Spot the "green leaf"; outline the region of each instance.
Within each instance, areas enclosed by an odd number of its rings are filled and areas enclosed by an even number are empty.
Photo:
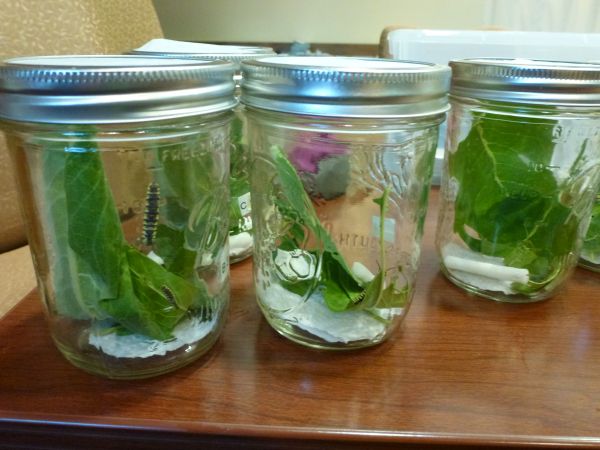
[[[190,281],[197,281],[196,268],[198,252],[214,255],[226,238],[227,224],[223,222],[220,210],[229,200],[228,185],[226,181],[224,168],[214,162],[215,156],[199,137],[185,142],[169,145],[159,145],[151,150],[157,163],[154,169],[154,175],[160,187],[161,192],[160,215],[162,223],[158,225],[154,247],[155,252],[163,259],[168,270]],[[219,179],[223,182],[215,184],[214,179]]]
[[[122,265],[121,281],[121,290],[118,297],[114,298],[101,300],[101,306],[110,316],[114,320],[128,329],[160,340],[170,339],[172,331],[176,324],[186,315],[188,310],[208,305],[209,301],[209,295],[204,285],[191,283],[168,271],[132,247],[125,245],[124,250],[127,263]]]
[[[407,284],[399,290],[395,282],[388,285],[383,291],[380,297],[378,302],[375,306],[378,308],[402,308],[406,306],[408,301],[410,297],[410,289],[408,284]]]
[[[387,271],[386,266],[385,243],[385,217],[389,208],[389,200],[390,188],[388,185],[384,190],[381,197],[372,200],[380,206],[379,235],[379,243],[380,257],[379,261],[380,267],[379,271],[367,286],[362,295],[362,300],[356,305],[361,309],[384,308],[397,308],[405,306],[409,297],[409,292],[408,283],[403,289],[398,290],[396,286],[397,280],[397,276],[386,288],[386,275]]]
[[[238,202],[238,198],[250,192],[250,186],[248,172],[250,164],[248,147],[244,141],[244,121],[241,115],[236,113],[234,116],[230,126],[230,174],[229,178],[230,200],[230,235],[236,235],[248,230]]]
[[[322,246],[321,288],[327,306],[333,311],[342,311],[347,309],[356,302],[363,288],[353,275],[328,232],[324,229],[295,169],[281,150],[273,145],[271,152],[279,180],[281,185],[282,197],[276,199],[276,205],[282,215],[292,222],[292,236],[284,242],[284,247],[292,247],[296,244],[300,244],[298,238],[304,239],[304,233],[298,227],[306,226],[315,236]]]
[[[65,161],[64,184],[68,222],[68,241],[71,248],[79,257],[87,270],[79,271],[80,278],[83,276],[100,287],[100,298],[112,298],[118,295],[124,257],[122,249],[125,242],[118,214],[104,172],[99,152],[90,143],[83,143],[79,146],[70,147]]]
[[[347,272],[351,275],[351,272],[330,235],[322,226],[315,211],[311,201],[304,189],[302,182],[298,176],[295,169],[284,154],[278,147],[274,146],[271,150],[281,185],[285,201],[284,207],[279,209],[284,211],[282,212],[293,210],[296,222],[300,224],[306,225],[322,244],[324,252],[330,253],[332,258]],[[281,206],[279,202],[277,207]]]
[[[157,158],[160,162],[160,169],[156,171],[156,176],[161,188],[165,201],[175,203],[181,208],[190,211],[195,207],[199,199],[204,195],[212,191],[215,172],[219,170],[213,163],[213,156],[207,148],[200,146],[196,138],[191,140],[171,145],[162,145],[156,150]],[[172,224],[176,226],[185,226],[185,215],[184,222]]]
[[[190,311],[197,309],[205,310],[209,305],[210,299],[205,283],[193,272],[196,252],[186,250],[182,244],[186,236],[185,232],[162,227],[158,236],[167,258],[168,268],[163,267],[126,243],[112,194],[104,170],[101,155],[95,146],[93,136],[80,132],[81,142],[65,147],[49,145],[42,154],[42,174],[46,188],[44,194],[48,205],[44,207],[45,221],[48,225],[47,235],[52,247],[53,276],[51,281],[59,313],[78,319],[110,319],[118,330],[139,333],[157,339],[169,339],[175,326]]]
[[[362,294],[364,290],[352,273],[346,266],[339,263],[339,259],[342,255],[325,250],[322,255],[321,264],[322,264],[320,282],[323,289],[323,296],[328,307],[333,311],[343,311],[348,309],[356,303],[362,301]]]
[[[598,194],[596,198],[596,203],[593,209],[590,223],[583,246],[582,253],[583,258],[595,264],[600,264],[600,194]]]
[[[490,256],[502,257],[508,266],[528,269],[531,281],[536,286],[551,283],[568,259],[576,236],[581,218],[575,211],[573,204],[565,203],[563,196],[569,189],[569,185],[559,184],[552,170],[554,153],[556,145],[552,135],[556,121],[547,119],[521,121],[507,120],[506,116],[488,113],[474,113],[471,130],[467,136],[448,157],[449,175],[459,182],[455,210],[454,230],[472,250]],[[570,169],[572,173],[579,172],[582,159],[577,157]],[[530,287],[515,284],[513,288],[524,293],[530,292]]]
[[[230,189],[232,197],[238,197],[247,193],[250,191],[248,178],[249,156],[249,152],[247,147],[243,141],[243,120],[236,114],[231,122],[230,147]]]
[[[148,286],[145,282],[143,267],[135,267],[139,261],[132,260],[132,267],[127,264],[123,265],[121,276],[121,291],[118,297],[110,299],[101,299],[100,306],[109,314],[111,318],[131,331],[145,335],[155,339],[166,340],[170,338],[172,329],[184,314],[176,305],[170,302],[156,285]]]
[[[378,306],[380,302],[384,289],[385,279],[385,272],[381,269],[367,285],[367,287],[363,290],[358,298],[355,302],[357,309],[370,309]]]
[[[78,277],[79,267],[82,263],[79,258],[71,249],[68,242],[69,226],[68,222],[65,189],[65,163],[68,153],[62,145],[48,145],[41,151],[43,190],[44,201],[40,206],[40,213],[45,224],[44,238],[47,243],[48,248],[53,249],[48,253],[49,263],[51,267],[51,275],[48,280],[55,299],[55,304],[58,314],[76,319],[83,320],[94,318],[103,318],[103,312],[99,310],[96,300],[99,295],[99,291],[93,283],[86,283],[84,278]]]
[[[322,246],[320,283],[314,288],[322,292],[326,304],[330,310],[339,312],[351,309],[368,309],[384,307],[403,307],[408,299],[407,291],[398,291],[393,283],[385,288],[386,269],[385,264],[385,242],[384,235],[385,217],[389,208],[390,186],[386,187],[380,197],[373,200],[380,208],[380,223],[379,236],[380,256],[379,260],[380,270],[369,283],[361,283],[351,271],[328,232],[324,229],[295,169],[280,149],[274,145],[271,150],[283,194],[274,201],[280,213],[287,222],[286,233],[280,240],[279,248],[288,251],[304,247],[306,238],[303,227],[308,228]],[[296,290],[299,286],[292,286]]]
[[[197,251],[188,250],[184,247],[185,243],[185,233],[171,228],[165,225],[161,224],[157,228],[156,237],[154,243],[154,250],[164,261],[164,265],[167,270],[187,280],[195,279],[196,274],[195,267],[197,255]]]

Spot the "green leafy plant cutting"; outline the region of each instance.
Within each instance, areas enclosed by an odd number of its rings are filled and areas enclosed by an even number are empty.
[[[184,249],[185,234],[183,230],[160,225],[155,236],[166,265],[159,264],[126,242],[112,194],[107,181],[100,153],[92,141],[86,140],[68,147],[52,146],[43,152],[43,177],[48,188],[46,192],[48,223],[51,228],[47,234],[53,242],[54,262],[52,284],[59,314],[81,320],[105,320],[111,322],[111,327],[121,328],[120,332],[139,333],[158,340],[169,340],[175,327],[191,311],[209,307],[209,295],[204,282],[193,273],[192,251]],[[191,206],[189,198],[185,206]]]
[[[235,115],[231,123],[230,170],[229,186],[230,190],[230,234],[235,235],[247,231],[247,226],[238,203],[238,198],[249,193],[250,189],[249,181],[247,172],[249,164],[248,157],[248,149],[244,142],[243,129],[243,122],[241,118]]]
[[[281,188],[281,194],[275,198],[275,204],[279,212],[287,223],[287,232],[280,240],[279,248],[288,251],[299,249],[307,251],[320,258],[321,269],[315,284],[313,280],[303,281],[299,286],[287,286],[302,293],[308,289],[321,291],[327,306],[330,310],[338,312],[349,310],[370,310],[376,308],[399,308],[405,306],[409,297],[408,286],[398,290],[396,284],[399,277],[393,276],[391,281],[386,287],[386,275],[388,271],[385,261],[384,220],[388,207],[390,188],[386,186],[381,197],[374,200],[380,207],[379,245],[380,249],[379,272],[369,281],[359,280],[348,266],[332,238],[320,222],[311,200],[304,188],[303,184],[294,167],[280,148],[274,145],[270,150]],[[307,237],[304,232],[305,228],[311,232],[318,244],[313,248],[306,248]]]
[[[522,122],[507,120],[505,116],[489,113],[474,113],[471,128],[466,138],[459,143],[455,152],[451,152],[448,159],[450,179],[457,183],[454,229],[471,251],[487,256],[502,258],[506,267],[526,269],[528,276],[527,282],[513,282],[510,287],[514,292],[529,294],[556,280],[565,271],[561,270],[570,258],[583,212],[571,176],[582,170],[584,145],[567,175],[562,180],[553,166],[555,145],[552,135],[556,121],[539,119]],[[485,275],[502,279],[504,271],[500,269]]]
[[[593,208],[591,220],[583,246],[582,254],[582,258],[594,264],[600,264],[600,194],[597,193],[596,202]]]

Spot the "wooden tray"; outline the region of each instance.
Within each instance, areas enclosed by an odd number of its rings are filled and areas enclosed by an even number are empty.
[[[337,353],[308,350],[277,335],[263,319],[255,303],[250,260],[232,268],[232,305],[224,334],[212,352],[193,365],[159,378],[139,381],[112,381],[92,376],[70,365],[55,349],[47,330],[37,292],[32,292],[0,321],[0,448],[155,448],[301,448],[435,448],[446,445],[488,447],[505,446],[570,447],[600,447],[600,276],[578,268],[565,290],[548,301],[525,305],[502,304],[468,295],[451,284],[439,273],[433,245],[434,213],[427,220],[417,291],[403,329],[392,340],[372,349]],[[432,192],[431,211],[437,211],[437,192]]]

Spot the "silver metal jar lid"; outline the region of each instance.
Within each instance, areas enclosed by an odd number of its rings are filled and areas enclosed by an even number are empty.
[[[451,96],[507,102],[572,106],[600,105],[600,64],[519,59],[485,58],[476,58],[449,62],[452,69]]]
[[[289,113],[333,117],[411,117],[444,113],[448,108],[447,95],[450,79],[450,69],[446,66],[428,63],[365,58],[310,56],[282,56],[242,62],[242,102],[253,107]]]
[[[81,124],[88,123],[116,123],[148,121],[205,114],[226,110],[235,106],[233,74],[234,64],[222,61],[183,60],[135,56],[45,56],[9,59],[0,68],[0,118],[28,122]]]

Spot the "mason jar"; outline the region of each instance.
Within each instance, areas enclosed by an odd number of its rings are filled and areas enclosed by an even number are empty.
[[[231,124],[230,147],[230,195],[229,214],[230,218],[229,241],[230,263],[242,261],[252,255],[253,241],[252,234],[251,203],[248,170],[249,164],[249,152],[247,148],[246,127],[243,105],[239,104],[234,109],[234,117]],[[234,79],[236,84],[236,97],[239,98],[241,76],[240,65],[242,61],[265,57],[274,56],[275,52],[271,48],[256,46],[240,46],[205,44],[184,42],[161,39],[155,39],[142,47],[132,52],[133,54],[174,58],[183,58],[225,60],[231,62],[235,65]]]
[[[255,234],[254,279],[258,303],[267,321],[279,333],[297,343],[320,349],[348,349],[374,345],[388,338],[406,316],[413,295],[439,126],[448,107],[446,97],[450,74],[449,68],[433,64],[343,57],[276,57],[243,63],[242,102],[246,104],[252,164],[251,176],[252,214]]]
[[[59,350],[75,365],[87,371],[113,378],[141,378],[162,374],[191,362],[210,349],[221,332],[229,300],[228,225],[229,125],[235,104],[232,63],[123,56],[21,57],[9,60],[0,69],[0,125],[6,136],[13,162],[40,294],[52,336]]]
[[[445,165],[443,175],[440,212],[436,240],[443,273],[455,284],[472,293],[498,301],[515,302],[531,302],[549,297],[563,285],[576,264],[589,221],[600,173],[600,66],[574,63],[484,58],[450,62],[453,71],[450,95],[452,108],[449,118]]]
[[[582,267],[595,272],[600,272],[600,191],[596,196],[595,202],[593,207],[588,230],[584,240],[582,250],[580,255],[579,264]]]

